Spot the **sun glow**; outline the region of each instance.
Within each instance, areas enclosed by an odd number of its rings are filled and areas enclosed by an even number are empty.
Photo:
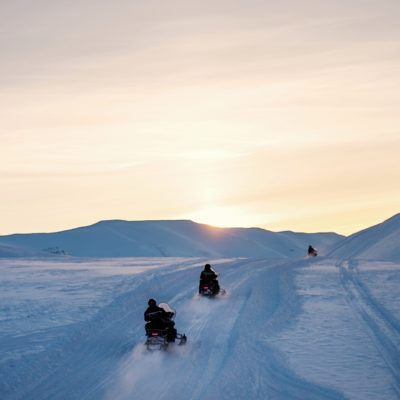
[[[400,73],[400,30],[398,1],[376,2],[294,2],[290,8],[281,2],[235,2],[235,7],[226,7],[227,2],[128,2],[97,2],[95,16],[86,3],[60,0],[55,8],[48,0],[38,12],[36,2],[26,0],[22,11],[18,1],[3,1],[0,6],[2,21],[0,77],[0,185],[1,191],[0,234],[62,230],[89,224],[104,219],[146,220],[184,218],[218,227],[258,227],[275,230],[354,232],[399,212],[400,196],[400,174],[398,155],[400,151]],[[72,36],[69,21],[75,25]]]
[[[259,223],[258,217],[248,213],[241,207],[232,207],[210,206],[185,216],[187,218],[199,223],[202,223],[217,227],[246,227],[257,226]]]

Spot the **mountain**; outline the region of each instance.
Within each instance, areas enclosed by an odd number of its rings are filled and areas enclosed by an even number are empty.
[[[352,258],[358,258],[379,260],[396,262],[400,262],[400,213],[381,223],[356,233],[346,238],[333,249],[328,255],[332,257],[345,259]]]
[[[4,258],[25,257],[34,257],[45,256],[48,255],[44,252],[37,251],[24,248],[17,246],[11,246],[6,244],[0,243],[0,258]]]
[[[193,222],[188,220],[144,221],[109,220],[96,223],[92,225],[54,233],[17,234],[4,236],[0,236],[0,242],[7,246],[18,246],[30,251],[84,257],[234,257],[244,257],[295,258],[304,257],[307,248],[310,243],[319,250],[321,254],[344,238],[336,233],[317,233],[313,234],[289,232],[273,232],[258,228],[219,228]]]

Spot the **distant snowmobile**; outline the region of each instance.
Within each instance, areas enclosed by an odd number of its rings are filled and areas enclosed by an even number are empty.
[[[308,248],[308,256],[311,257],[316,257],[318,255],[316,250],[310,245]]]
[[[147,337],[145,345],[148,351],[161,350],[167,350],[170,343],[175,343],[178,339],[178,345],[182,345],[187,342],[187,338],[185,334],[178,333],[174,327],[173,319],[176,317],[176,311],[170,307],[167,303],[160,303],[157,307],[155,304],[155,300],[151,299],[149,301],[149,308],[154,306],[161,311],[147,312],[149,309],[145,311],[145,319],[149,321],[146,325],[146,337]]]
[[[200,277],[199,290],[199,294],[203,296],[213,297],[219,294],[223,295],[227,294],[226,293],[225,289],[220,288],[218,280],[218,274],[211,268],[210,264],[206,264],[203,271],[201,273]]]

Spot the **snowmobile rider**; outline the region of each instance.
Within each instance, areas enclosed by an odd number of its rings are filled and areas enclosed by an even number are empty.
[[[317,256],[317,251],[310,245],[309,244],[308,251],[308,255],[311,256],[315,256],[313,257]]]
[[[148,322],[145,327],[147,335],[149,330],[167,330],[168,341],[174,341],[176,336],[176,330],[174,327],[175,323],[172,321],[173,313],[165,311],[164,309],[158,306],[155,299],[151,298],[148,302],[148,307],[144,313],[144,320]]]
[[[211,285],[213,289],[212,289],[215,294],[219,294],[220,288],[218,280],[218,273],[212,269],[211,265],[210,264],[206,264],[200,276],[199,293],[201,293],[201,289],[202,285],[207,284]]]

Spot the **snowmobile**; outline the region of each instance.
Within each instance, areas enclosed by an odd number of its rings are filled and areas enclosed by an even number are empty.
[[[146,327],[146,336],[147,338],[145,344],[146,348],[150,351],[159,350],[167,350],[170,343],[174,343],[178,340],[178,345],[183,345],[187,342],[187,338],[185,334],[178,333],[174,327],[170,328],[165,328],[163,329],[159,327]],[[171,308],[167,303],[160,303],[159,307],[163,308],[170,316],[170,319],[173,320],[176,315],[176,311]]]
[[[308,256],[311,257],[316,257],[318,254],[316,250],[311,246],[309,246],[308,251]]]
[[[214,297],[219,294],[225,295],[225,290],[220,288],[219,284],[218,279],[219,274],[213,270],[210,264],[205,264],[204,268],[200,275],[199,290],[199,295],[204,296],[210,297]]]

